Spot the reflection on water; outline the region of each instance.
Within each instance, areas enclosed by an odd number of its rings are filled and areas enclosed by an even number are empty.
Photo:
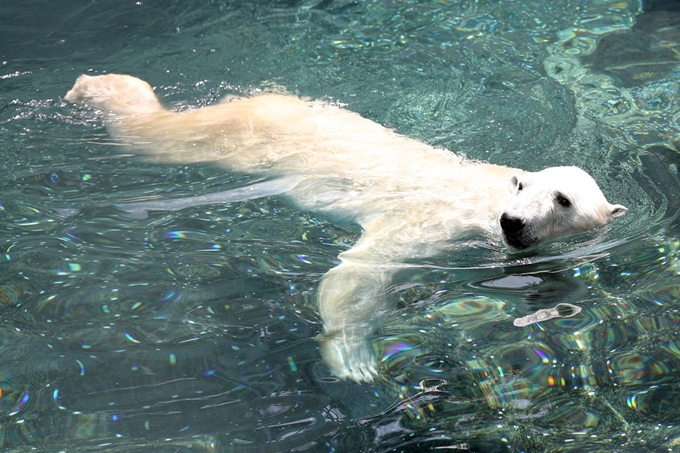
[[[566,281],[561,291],[580,292],[581,285],[587,293],[579,298],[583,310],[578,316],[541,322],[512,330],[505,327],[512,316],[536,308],[526,306],[530,293],[540,294],[554,290],[555,282],[543,282],[533,274],[524,287],[512,289],[517,301],[491,296],[444,297],[429,305],[410,327],[421,334],[395,335],[384,340],[384,361],[406,381],[438,378],[447,392],[441,399],[455,405],[482,405],[498,423],[479,424],[479,414],[469,409],[461,413],[444,411],[449,429],[473,429],[479,439],[504,439],[511,450],[529,448],[533,451],[544,451],[555,445],[562,445],[561,451],[583,451],[585,444],[594,451],[635,451],[648,444],[666,445],[667,439],[677,437],[676,412],[670,409],[676,398],[673,386],[679,355],[677,332],[677,286],[669,276],[677,275],[677,244],[651,245],[641,257],[639,248],[618,258],[573,268],[573,274],[562,273],[557,279]],[[420,406],[421,416],[438,419],[440,411]],[[404,386],[404,395],[418,394],[417,388]],[[669,278],[659,278],[660,263],[669,263],[661,267]],[[411,313],[398,321],[415,320],[417,315]],[[493,278],[487,287],[495,288],[499,279]],[[424,355],[416,349],[438,352]]]
[[[675,451],[679,450],[678,405],[680,265],[678,151],[680,128],[679,15],[676,1],[629,2],[428,2],[278,1],[76,2],[26,4],[10,0],[0,8],[0,144],[3,150],[0,208],[0,444],[7,450],[134,452],[317,452],[458,451],[493,452]],[[293,92],[338,103],[411,136],[476,158],[533,170],[556,164],[579,164],[595,175],[607,195],[630,208],[629,215],[609,227],[511,257],[472,243],[434,261],[411,263],[399,273],[388,293],[401,306],[373,338],[384,381],[363,385],[335,379],[321,361],[314,337],[321,331],[314,301],[318,280],[359,236],[356,228],[292,209],[275,196],[253,199],[246,195],[180,210],[154,210],[163,200],[243,193],[241,188],[263,183],[250,175],[226,174],[209,165],[168,167],[140,161],[108,137],[96,113],[73,109],[60,101],[79,73],[128,72],[151,81],[165,102],[178,110],[204,105],[263,86],[282,86]],[[148,206],[134,219],[120,206]]]

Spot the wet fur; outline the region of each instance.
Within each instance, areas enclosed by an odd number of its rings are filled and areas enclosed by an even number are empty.
[[[447,252],[456,241],[474,234],[497,242],[504,236],[498,223],[503,213],[526,220],[527,234],[512,240],[522,248],[547,239],[594,228],[625,212],[625,207],[610,205],[590,176],[575,167],[560,167],[536,173],[479,162],[470,161],[399,134],[347,110],[320,102],[274,93],[227,101],[200,109],[177,113],[164,109],[146,82],[130,76],[112,74],[101,76],[81,76],[64,98],[72,103],[81,101],[106,112],[108,129],[117,139],[157,160],[171,163],[214,162],[227,170],[283,177],[294,175],[300,180],[285,194],[301,208],[324,212],[359,224],[364,233],[354,246],[339,255],[339,264],[323,275],[317,296],[324,330],[319,337],[323,357],[335,376],[370,382],[378,373],[369,338],[391,307],[383,294],[400,262]],[[555,208],[556,192],[572,196],[574,209],[567,211]]]

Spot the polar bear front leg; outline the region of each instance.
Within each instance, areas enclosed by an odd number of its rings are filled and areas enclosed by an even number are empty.
[[[319,290],[318,299],[324,332],[317,339],[320,344],[322,357],[334,375],[343,379],[347,378],[358,382],[371,381],[378,375],[377,362],[371,340],[372,335],[381,323],[384,316],[392,307],[385,295],[385,291],[394,272],[394,267],[346,261],[332,269],[323,277]]]

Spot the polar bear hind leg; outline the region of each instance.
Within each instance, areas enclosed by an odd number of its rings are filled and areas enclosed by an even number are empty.
[[[78,77],[72,89],[65,95],[64,99],[69,102],[85,102],[93,107],[112,113],[118,116],[127,116],[159,112],[165,110],[160,103],[152,88],[147,82],[132,76],[113,74],[98,76],[89,76],[84,74]]]

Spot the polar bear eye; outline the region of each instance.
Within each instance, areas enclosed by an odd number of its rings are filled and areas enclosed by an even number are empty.
[[[567,208],[571,207],[571,201],[563,195],[558,193],[556,197],[556,201],[563,207]]]
[[[521,192],[524,188],[524,184],[521,182],[520,182],[517,187],[517,192]]]

